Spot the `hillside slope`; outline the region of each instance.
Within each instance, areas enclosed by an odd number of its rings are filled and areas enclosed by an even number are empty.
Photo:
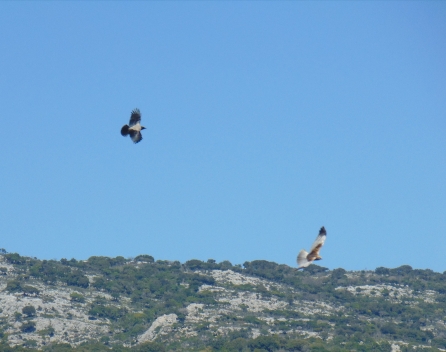
[[[223,262],[191,260],[185,263],[162,261],[145,254],[128,260],[124,258],[91,257],[86,261],[69,260],[49,261],[3,253],[0,257],[0,335],[2,339],[1,350],[32,350],[61,351],[71,349],[86,351],[116,350],[121,351],[323,351],[402,351],[420,347],[424,351],[446,349],[446,275],[427,270],[414,270],[407,265],[395,269],[379,268],[374,271],[348,272],[342,269],[331,270],[314,265],[303,271],[261,260],[234,266],[227,261]]]

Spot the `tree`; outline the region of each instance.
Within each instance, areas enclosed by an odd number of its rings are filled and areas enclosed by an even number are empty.
[[[135,351],[140,352],[162,352],[166,351],[166,348],[162,344],[154,342],[147,342],[143,344],[142,344],[139,346],[134,348]]]
[[[30,305],[22,308],[22,313],[28,317],[28,318],[36,316],[36,310],[34,306]]]
[[[8,254],[5,254],[4,256],[7,262],[11,263],[12,264],[17,264],[19,265],[24,264],[26,263],[26,259],[25,257],[21,257],[18,253],[12,253]]]
[[[82,287],[82,288],[86,288],[89,286],[89,282],[88,277],[86,277],[83,273],[79,271],[75,271],[75,272],[69,274],[66,281],[68,285]]]
[[[346,273],[346,270],[341,268],[337,268],[339,269],[334,269],[331,273],[332,278],[335,279],[340,279],[344,277]]]
[[[280,347],[278,339],[276,335],[272,336],[260,336],[254,339],[249,342],[249,346],[253,349],[261,349],[272,352],[276,350]]]
[[[289,351],[304,351],[306,346],[306,342],[301,340],[289,340],[286,345],[286,350]]]
[[[35,331],[35,327],[36,323],[33,321],[29,321],[25,322],[21,325],[20,330],[24,333],[30,333]]]
[[[381,327],[381,332],[384,334],[390,334],[392,335],[397,333],[397,330],[395,324],[389,323],[387,323]]]
[[[186,261],[185,266],[191,270],[206,270],[208,267],[207,263],[205,263],[201,261],[196,259],[191,259],[193,260]]]
[[[154,263],[154,257],[149,255],[139,255],[133,259],[135,260],[133,261],[137,262],[141,262]]]

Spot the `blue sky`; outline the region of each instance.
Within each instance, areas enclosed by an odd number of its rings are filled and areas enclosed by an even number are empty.
[[[323,224],[328,232],[321,266],[358,270],[407,265],[443,272],[446,266],[446,2],[4,2],[0,3],[0,89],[2,118],[0,200],[0,248],[43,259],[86,258],[93,255],[132,257],[142,253],[169,260],[230,260],[234,265],[260,258],[294,266],[299,249],[308,249]],[[141,109],[144,140],[136,146],[119,133],[135,107]]]

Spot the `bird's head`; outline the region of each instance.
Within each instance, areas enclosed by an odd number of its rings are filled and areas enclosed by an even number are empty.
[[[314,259],[315,260],[320,260],[323,258],[319,256]]]
[[[145,127],[141,126],[141,130],[146,129]]]

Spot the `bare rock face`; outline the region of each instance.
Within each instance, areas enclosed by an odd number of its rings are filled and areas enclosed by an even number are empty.
[[[177,320],[177,314],[169,314],[167,315],[163,315],[157,318],[152,324],[148,330],[141,335],[138,339],[138,343],[143,343],[148,341],[152,341],[159,335],[165,335],[171,332],[171,327]]]
[[[41,283],[37,282],[33,282],[33,286],[39,289],[39,295],[35,297],[26,296],[20,293],[11,294],[4,290],[6,286],[4,283],[0,292],[0,304],[1,310],[0,317],[9,322],[11,326],[6,332],[9,334],[8,339],[11,345],[23,345],[24,339],[37,341],[38,346],[53,341],[64,342],[76,345],[82,342],[97,338],[107,333],[108,329],[104,323],[98,320],[90,320],[87,311],[87,304],[92,301],[92,297],[88,298],[83,304],[71,302],[70,294],[77,291],[66,287],[61,287],[56,289],[47,287]],[[36,315],[30,318],[23,316],[22,311],[25,306],[33,306],[36,310]],[[31,321],[35,324],[34,328],[24,334],[21,328],[24,324]],[[41,332],[49,332],[46,334]]]
[[[260,336],[282,336],[328,342],[341,335],[347,337],[355,331],[353,327],[367,324],[371,332],[382,340],[390,341],[399,327],[406,328],[408,318],[402,318],[400,313],[392,315],[391,310],[406,307],[406,312],[420,315],[413,331],[423,338],[426,346],[434,338],[446,336],[446,325],[444,321],[444,296],[446,279],[440,274],[438,282],[432,285],[426,280],[421,284],[417,276],[412,287],[409,275],[401,279],[393,275],[370,272],[347,272],[337,269],[331,272],[298,272],[292,268],[264,263],[266,270],[255,275],[236,266],[226,270],[200,268],[193,270],[176,262],[161,261],[156,263],[148,256],[148,262],[118,259],[107,267],[101,258],[96,258],[99,267],[89,266],[61,264],[59,269],[69,273],[74,270],[85,279],[83,288],[54,280],[50,283],[45,276],[33,276],[32,265],[40,265],[36,259],[27,267],[22,256],[20,264],[11,264],[0,254],[0,324],[10,346],[30,345],[40,349],[52,343],[67,343],[74,347],[86,342],[101,342],[111,347],[117,345],[129,347],[152,342],[165,344],[181,342],[187,351],[202,350],[193,343],[241,334],[250,340]],[[391,349],[397,351],[408,342],[393,339]],[[279,275],[270,267],[286,271],[289,280],[278,279]],[[143,279],[147,281],[141,287],[134,283]],[[170,291],[165,289],[170,280]],[[431,313],[423,314],[427,308]],[[385,308],[376,308],[378,304]],[[198,265],[203,262],[193,261]]]

